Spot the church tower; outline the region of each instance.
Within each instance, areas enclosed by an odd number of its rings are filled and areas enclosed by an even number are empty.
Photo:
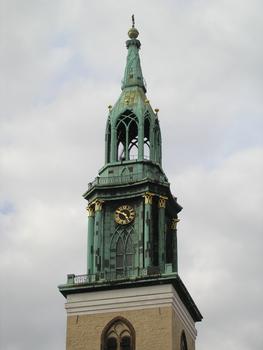
[[[159,350],[163,348],[169,350],[194,350],[196,335],[195,322],[201,321],[202,316],[178,274],[177,249],[177,230],[178,214],[182,209],[171,192],[168,180],[162,168],[161,134],[157,109],[153,110],[146,96],[146,85],[142,73],[139,54],[141,44],[138,39],[139,31],[134,27],[134,22],[128,33],[129,38],[126,42],[128,52],[121,94],[114,106],[110,106],[106,125],[105,140],[105,163],[95,180],[89,184],[87,191],[83,195],[88,204],[87,270],[85,275],[77,276],[73,274],[67,276],[67,283],[59,286],[60,291],[66,299],[67,323],[67,350]]]

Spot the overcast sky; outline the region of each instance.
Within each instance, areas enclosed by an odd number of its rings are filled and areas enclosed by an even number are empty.
[[[119,95],[127,53],[125,43],[133,12],[140,34],[142,67],[148,90],[147,95],[153,108],[158,108],[163,140],[163,167],[171,183],[172,190],[183,207],[178,228],[179,250],[179,273],[204,317],[198,327],[197,349],[230,350],[263,350],[263,323],[262,310],[263,280],[262,276],[263,194],[263,93],[262,0],[150,0],[141,1],[37,0],[0,0],[0,65],[1,73],[0,144],[0,199],[1,345],[2,350],[65,350],[66,315],[64,309],[65,299],[58,292],[57,285],[65,282],[67,273],[81,274],[86,272],[86,229],[87,225],[86,204],[82,196],[104,162],[104,134],[108,104],[114,104]]]

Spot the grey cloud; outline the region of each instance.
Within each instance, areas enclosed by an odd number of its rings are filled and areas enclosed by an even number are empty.
[[[263,286],[261,273],[262,259],[262,171],[262,47],[260,39],[262,2],[256,1],[230,1],[157,1],[133,2],[132,7],[124,2],[53,1],[52,6],[48,3],[29,1],[23,4],[19,1],[5,2],[1,21],[5,30],[1,48],[3,102],[0,120],[0,183],[1,201],[10,201],[14,210],[0,214],[1,248],[0,269],[5,281],[5,289],[1,288],[1,346],[6,350],[43,349],[65,349],[65,315],[62,298],[55,287],[64,281],[67,273],[85,273],[86,255],[86,224],[85,203],[81,196],[88,184],[96,175],[104,160],[104,131],[107,115],[107,106],[115,102],[119,94],[126,56],[125,42],[131,14],[135,12],[137,26],[140,32],[142,68],[148,85],[148,96],[153,107],[158,107],[163,139],[164,167],[179,202],[184,208],[179,226],[179,258],[180,274],[204,315],[204,320],[198,327],[199,332],[197,348],[229,349],[262,348],[262,317],[259,311]]]

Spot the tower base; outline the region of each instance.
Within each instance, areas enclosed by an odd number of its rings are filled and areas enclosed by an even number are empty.
[[[65,286],[60,288],[61,292],[68,298],[65,306],[67,313],[67,350],[103,350],[114,349],[110,344],[109,337],[116,337],[117,340],[112,340],[120,343],[115,349],[145,350],[158,350],[162,349],[171,350],[178,350],[183,349],[194,350],[197,332],[195,326],[195,321],[199,321],[189,306],[185,305],[182,295],[180,296],[174,283],[169,283],[169,281],[162,283],[154,283],[134,287],[130,286],[116,286],[97,290],[73,289]],[[129,344],[121,346],[121,333],[131,338]],[[182,347],[182,342],[185,342],[187,347]]]

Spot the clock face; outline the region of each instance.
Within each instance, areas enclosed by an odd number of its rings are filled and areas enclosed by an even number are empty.
[[[116,223],[123,225],[124,225],[128,224],[134,220],[135,216],[135,212],[134,208],[128,205],[123,205],[116,209],[115,214],[115,219]]]

